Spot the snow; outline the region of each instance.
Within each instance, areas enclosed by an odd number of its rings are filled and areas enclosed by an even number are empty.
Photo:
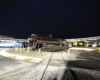
[[[90,51],[94,50],[96,49],[87,48],[83,48],[75,47],[71,47],[73,48],[68,48],[71,49],[79,50],[83,50]]]
[[[49,77],[51,79],[55,79],[56,77],[57,80],[61,80],[62,77],[66,68],[65,64],[64,63],[63,59],[60,53],[55,52],[52,56],[51,60],[47,69],[46,70],[46,71],[42,80],[49,80]]]
[[[6,52],[6,49],[2,50],[0,50],[0,55],[2,55],[2,56],[11,58],[21,60],[26,61],[24,60],[29,59],[29,62],[33,62],[38,63],[44,59],[41,58],[31,57],[18,55],[14,54],[9,54],[11,53]]]
[[[43,74],[48,63],[51,55],[51,53],[47,54],[49,55],[46,60],[43,61],[39,64],[38,65],[35,69],[33,69],[19,80],[41,80],[42,76],[42,74]]]

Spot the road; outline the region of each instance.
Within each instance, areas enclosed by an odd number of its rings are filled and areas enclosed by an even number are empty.
[[[16,74],[27,71],[31,69],[33,69],[38,65],[35,63],[31,63],[17,60],[5,57],[1,56],[0,57],[0,79],[7,76]]]

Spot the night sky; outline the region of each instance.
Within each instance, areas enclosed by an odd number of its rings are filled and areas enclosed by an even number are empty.
[[[51,34],[56,38],[63,38],[67,39],[68,38],[89,37],[96,36],[100,36],[100,28],[99,30],[100,24],[100,7],[99,0],[0,0],[0,35],[4,35],[13,37],[18,38],[27,38],[31,35],[29,34],[39,34],[46,35]]]

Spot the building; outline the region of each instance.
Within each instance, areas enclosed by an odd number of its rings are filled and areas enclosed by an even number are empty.
[[[26,39],[17,39],[13,37],[8,36],[0,35],[0,41],[14,41],[12,40],[22,42],[28,42],[28,40]]]
[[[100,36],[95,36],[97,37],[92,37],[80,38],[69,39],[65,39],[66,41],[71,42],[78,41],[91,40],[95,40],[100,39]]]
[[[0,36],[0,40],[10,40],[15,38],[13,37],[1,35]]]

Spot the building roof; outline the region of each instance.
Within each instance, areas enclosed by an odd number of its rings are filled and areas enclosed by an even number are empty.
[[[14,39],[14,37],[7,36],[1,35],[0,36],[1,40],[3,38],[4,39],[5,38]]]

